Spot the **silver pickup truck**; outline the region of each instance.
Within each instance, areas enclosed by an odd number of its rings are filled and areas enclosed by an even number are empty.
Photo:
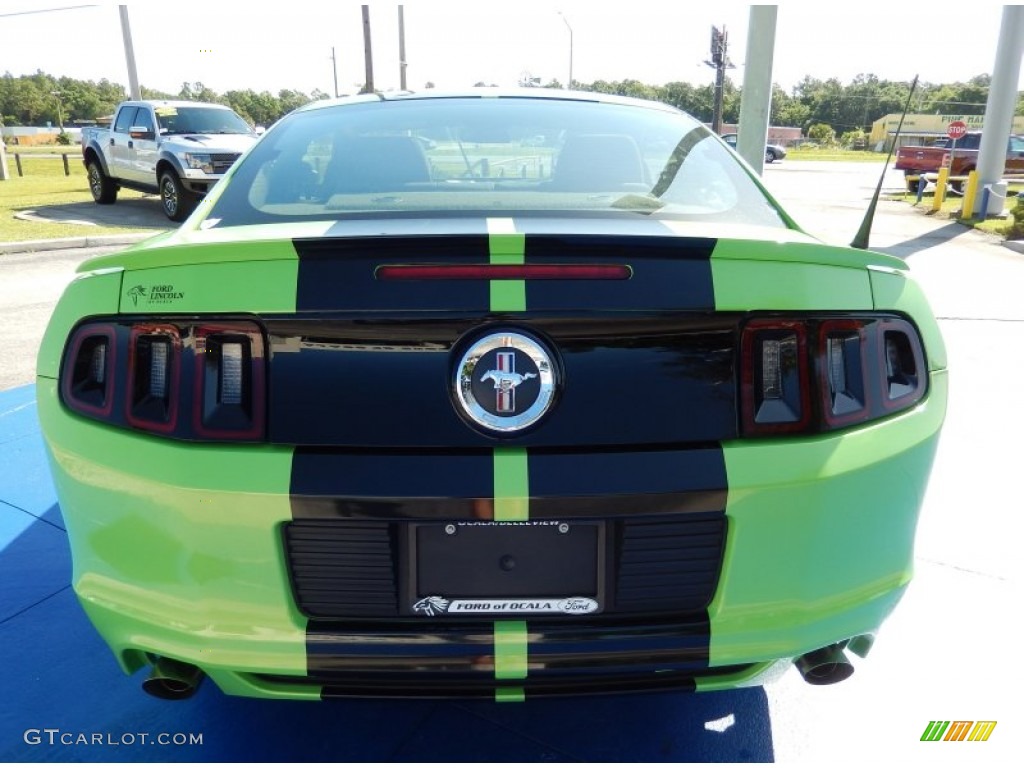
[[[119,188],[125,188],[159,194],[165,214],[173,221],[181,221],[187,217],[196,204],[223,175],[239,156],[255,142],[259,136],[241,117],[228,107],[218,104],[181,101],[127,101],[120,104],[111,127],[82,129],[83,158],[93,199],[100,204],[114,204]]]

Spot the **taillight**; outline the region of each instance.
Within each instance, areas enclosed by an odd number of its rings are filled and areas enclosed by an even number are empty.
[[[822,414],[825,422],[831,427],[840,427],[863,420],[868,414],[868,387],[866,362],[867,338],[864,322],[859,320],[830,320],[820,325],[818,356],[819,364],[819,384],[823,395]]]
[[[883,393],[883,405],[886,410],[899,410],[915,403],[923,396],[926,381],[923,357],[916,334],[906,321],[894,320],[880,322],[880,331],[882,342],[879,347],[883,357],[884,380]]]
[[[116,332],[114,326],[109,324],[94,324],[78,328],[71,338],[67,347],[61,389],[63,400],[73,409],[85,414],[102,418],[108,417],[112,413],[116,352]]]
[[[174,320],[123,322],[90,322],[75,329],[66,348],[61,375],[62,400],[72,411],[116,425],[187,440],[259,441],[265,438],[266,382],[264,335],[255,322],[229,321],[195,324]]]
[[[744,361],[742,395],[744,403],[745,429],[749,432],[772,433],[796,432],[805,430],[810,417],[808,362],[806,348],[806,328],[799,322],[763,320],[750,322],[745,329],[741,351]]]
[[[819,433],[866,422],[913,406],[924,397],[927,381],[923,350],[916,330],[910,323],[895,317],[849,317],[835,318],[775,317],[751,320],[742,328],[740,357],[740,394],[742,431],[745,436],[768,436],[783,433]]]
[[[180,396],[181,340],[177,327],[169,325],[137,324],[131,328],[128,347],[128,376],[126,396],[126,417],[130,426],[141,429],[169,433],[176,430]]]
[[[227,323],[218,325],[205,325],[195,330],[195,363],[193,426],[196,433],[206,438],[223,439],[256,439],[262,436],[264,423],[264,358],[262,334],[249,323]]]

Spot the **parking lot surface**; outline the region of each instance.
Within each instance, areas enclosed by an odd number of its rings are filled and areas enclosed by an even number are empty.
[[[718,694],[668,694],[529,701],[520,705],[467,701],[404,702],[369,700],[315,703],[270,702],[226,697],[207,681],[192,700],[165,703],[141,692],[142,673],[126,678],[86,619],[72,591],[68,545],[40,438],[30,371],[0,386],[0,654],[8,661],[0,706],[0,759],[7,761],[198,761],[761,762],[818,765],[864,764],[1001,765],[1015,763],[1021,718],[1017,694],[1023,673],[1006,655],[1015,635],[1022,569],[1015,545],[1019,532],[1019,436],[1024,430],[1024,414],[1017,406],[1024,362],[1024,257],[954,223],[933,221],[899,202],[880,205],[872,246],[906,258],[928,293],[949,347],[952,390],[949,414],[918,531],[915,580],[867,660],[853,659],[857,671],[848,682],[825,688],[807,686],[793,669],[771,686]],[[806,191],[818,172],[787,161],[765,170],[768,183],[804,226],[828,240],[852,236],[874,182],[864,171],[834,171],[808,195]],[[998,722],[988,742],[926,743],[919,740],[930,720],[992,720]],[[32,274],[40,287],[36,324],[46,321],[46,304],[63,279],[43,269]],[[9,363],[9,321],[0,308],[0,368]],[[67,253],[52,268],[65,275],[76,257]],[[13,278],[0,256],[0,285]]]

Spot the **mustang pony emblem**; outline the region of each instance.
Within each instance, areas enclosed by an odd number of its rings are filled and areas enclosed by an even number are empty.
[[[416,602],[412,607],[414,612],[423,613],[431,617],[437,615],[446,613],[450,601],[439,596],[428,596]]]
[[[522,374],[514,373],[506,373],[496,370],[488,371],[480,377],[481,382],[489,379],[495,381],[495,389],[509,390],[519,386],[523,381],[537,377],[537,374],[531,373]]]
[[[496,393],[496,410],[500,413],[511,413],[515,411],[515,388],[521,385],[526,380],[537,377],[537,374],[530,372],[523,374],[517,373],[515,369],[515,352],[498,352],[497,357],[498,368],[487,371],[480,377],[480,381],[493,380]]]
[[[552,355],[540,341],[529,335],[509,330],[497,330],[476,340],[465,349],[460,360],[453,366],[454,378],[453,392],[457,408],[472,422],[490,431],[511,434],[527,428],[544,415],[554,400],[557,374]]]

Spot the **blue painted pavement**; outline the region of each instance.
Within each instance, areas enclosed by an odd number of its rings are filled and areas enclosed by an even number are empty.
[[[0,656],[4,661],[4,678],[0,694],[0,760],[11,762],[346,761],[403,762],[770,762],[774,758],[767,699],[762,688],[696,695],[662,694],[529,701],[521,705],[471,701],[400,701],[280,702],[227,697],[208,681],[191,700],[176,702],[159,701],[141,692],[143,673],[125,677],[84,615],[70,585],[70,553],[36,418],[34,386],[0,392]]]

